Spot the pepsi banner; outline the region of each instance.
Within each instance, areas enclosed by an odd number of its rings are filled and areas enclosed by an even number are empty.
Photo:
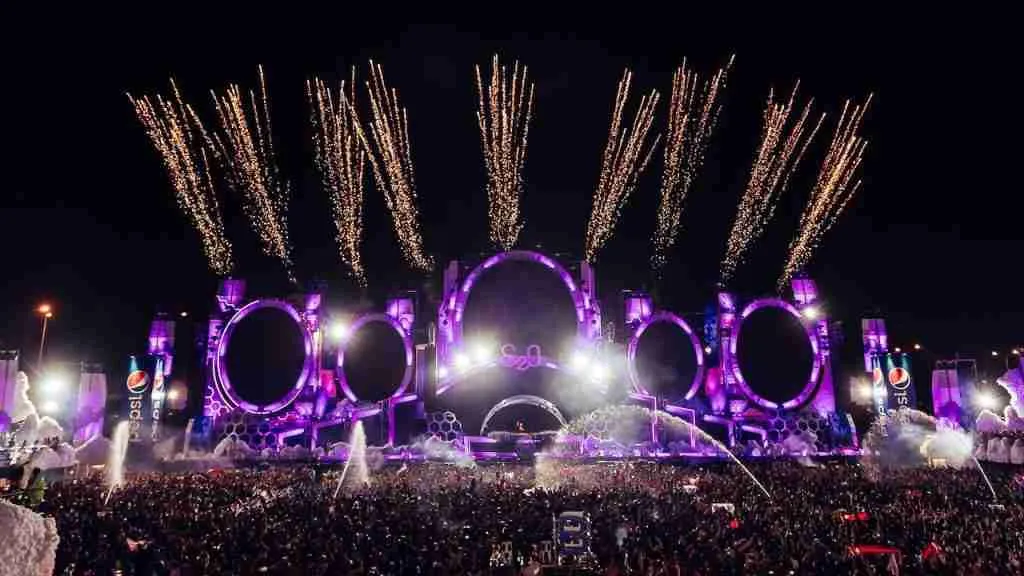
[[[136,357],[131,356],[128,373],[125,383],[127,391],[127,405],[126,418],[129,423],[129,441],[138,442],[142,439],[143,431],[148,416],[145,404],[146,394],[150,391],[151,377],[145,366],[138,361]]]
[[[916,408],[916,393],[913,381],[910,360],[906,354],[875,354],[872,358],[872,384],[876,409],[881,415],[886,410],[897,410],[901,408]]]

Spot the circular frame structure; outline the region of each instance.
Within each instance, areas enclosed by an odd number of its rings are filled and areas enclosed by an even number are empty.
[[[447,301],[442,304],[439,325],[448,346],[457,347],[461,344],[463,327],[463,315],[470,292],[482,274],[492,267],[507,261],[520,261],[537,263],[551,270],[558,275],[567,288],[573,301],[577,319],[577,335],[584,340],[589,339],[590,329],[588,323],[593,316],[596,304],[585,291],[578,286],[569,272],[554,259],[538,252],[522,250],[515,250],[496,254],[475,267],[466,277],[455,293],[449,295]]]
[[[488,411],[482,422],[480,432],[480,436],[484,436],[488,425],[493,416],[502,410],[511,406],[524,404],[540,408],[556,418],[561,426],[565,427],[568,423],[558,408],[551,402],[538,396],[532,395],[515,395],[504,399],[499,402]]]
[[[690,400],[696,395],[703,380],[705,368],[705,362],[704,352],[699,339],[696,334],[682,318],[671,312],[661,311],[650,316],[641,323],[629,340],[627,351],[627,371],[632,385],[635,391],[648,396],[652,396],[640,380],[636,364],[636,356],[640,339],[646,330],[653,324],[659,322],[666,322],[674,324],[683,330],[689,338],[695,354],[697,367],[691,384],[682,400]],[[677,400],[675,397],[669,400]]]
[[[253,301],[237,310],[224,327],[218,342],[213,361],[213,374],[217,388],[223,399],[232,405],[248,413],[263,415],[275,413],[287,407],[298,397],[307,381],[315,371],[316,361],[313,336],[300,315],[292,305],[281,300],[263,299]],[[231,384],[224,359],[235,328],[240,321],[254,312],[265,308],[276,309],[284,312],[295,321],[301,332],[304,345],[305,357],[302,370],[296,382],[288,392],[275,402],[265,405],[257,405],[242,399],[236,392]]]
[[[791,304],[783,300],[775,298],[765,298],[756,300],[748,304],[741,313],[739,320],[730,337],[729,346],[729,355],[731,359],[731,369],[741,390],[749,400],[764,408],[771,409],[793,409],[802,405],[810,399],[816,388],[820,375],[822,363],[819,342],[813,324],[808,324],[798,310]],[[756,393],[750,386],[743,375],[739,365],[737,354],[739,335],[742,330],[742,322],[754,312],[765,307],[778,308],[788,312],[796,318],[807,334],[812,350],[813,358],[811,372],[801,392],[795,397],[780,404],[763,397]]]
[[[350,386],[344,371],[344,357],[347,344],[358,330],[367,324],[373,322],[381,322],[389,325],[396,331],[402,340],[405,354],[405,370],[401,382],[396,390],[389,397],[394,398],[402,396],[412,381],[414,372],[414,346],[410,334],[406,331],[398,320],[389,315],[378,313],[364,315],[358,318],[349,328],[347,338],[338,346],[337,355],[337,369],[342,390],[346,397],[353,403],[358,403],[359,399]]]

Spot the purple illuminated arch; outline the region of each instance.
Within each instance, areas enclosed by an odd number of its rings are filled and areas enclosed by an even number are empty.
[[[441,320],[442,333],[450,346],[457,346],[462,337],[462,325],[463,315],[469,294],[481,275],[490,268],[507,261],[522,261],[538,263],[555,272],[566,286],[572,299],[576,313],[578,328],[578,335],[583,339],[588,339],[589,329],[587,323],[594,305],[589,295],[577,285],[570,273],[554,259],[543,254],[531,251],[518,250],[499,253],[492,256],[473,269],[454,293],[448,296],[449,300],[444,305],[447,310],[447,317]]]
[[[307,381],[315,371],[316,360],[314,350],[313,336],[300,315],[293,306],[284,301],[269,299],[252,301],[238,310],[223,328],[213,360],[214,381],[222,397],[231,404],[248,413],[263,415],[275,413],[287,407],[298,397]],[[266,308],[276,309],[286,313],[297,325],[302,333],[305,355],[302,371],[294,385],[282,398],[268,405],[257,405],[244,400],[236,392],[231,384],[224,359],[234,330],[238,323],[253,312]]]
[[[402,339],[405,355],[405,370],[400,385],[389,397],[398,398],[403,396],[413,378],[414,348],[412,338],[399,321],[390,315],[377,313],[364,315],[360,317],[350,326],[345,341],[339,345],[337,355],[337,366],[340,383],[345,396],[355,404],[360,401],[348,383],[344,370],[344,355],[347,344],[359,329],[371,322],[380,322],[385,323],[392,327]]]
[[[688,335],[696,357],[697,369],[691,384],[682,400],[689,400],[695,396],[703,380],[704,372],[704,353],[697,335],[683,319],[671,312],[665,311],[660,311],[646,318],[638,327],[630,339],[627,350],[627,371],[634,390],[646,396],[652,396],[641,382],[636,366],[636,356],[640,339],[644,332],[653,324],[657,322],[668,322],[674,324],[680,328]]]
[[[547,412],[555,418],[563,428],[569,424],[555,404],[543,398],[533,395],[516,395],[504,399],[499,402],[489,410],[482,422],[480,432],[480,436],[484,436],[488,425],[493,416],[505,408],[516,405],[528,405],[540,408]]]
[[[773,409],[781,408],[786,409],[794,409],[808,401],[814,392],[818,381],[822,364],[819,342],[815,332],[813,323],[807,323],[798,310],[791,304],[783,300],[775,298],[765,298],[756,300],[747,305],[741,314],[738,324],[732,332],[729,343],[729,354],[732,360],[732,371],[739,386],[747,398],[764,408]],[[805,386],[797,396],[781,404],[772,401],[757,394],[749,385],[742,374],[736,354],[739,336],[743,321],[754,312],[765,307],[773,307],[787,311],[796,318],[806,331],[812,350],[813,362],[810,375]]]

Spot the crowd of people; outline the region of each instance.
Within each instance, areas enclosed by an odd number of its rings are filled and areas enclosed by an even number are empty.
[[[790,461],[754,464],[751,469],[772,494],[767,499],[734,464],[691,466],[633,462],[574,464],[546,461],[531,465],[458,466],[447,464],[411,464],[374,471],[367,485],[347,480],[339,491],[338,471],[305,466],[133,475],[105,501],[106,489],[98,477],[51,484],[36,510],[56,519],[60,540],[57,556],[57,574],[498,574],[541,573],[541,563],[554,563],[553,517],[568,510],[589,514],[592,528],[587,544],[593,553],[593,573],[658,575],[765,574],[1024,574],[1024,488],[1019,470],[991,470],[998,505],[977,469],[910,469],[869,476],[858,463],[831,463],[807,468]]]

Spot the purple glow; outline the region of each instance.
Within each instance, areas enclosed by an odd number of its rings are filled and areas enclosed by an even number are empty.
[[[697,427],[696,420],[696,412],[694,409],[670,404],[664,406],[666,412],[678,416],[689,415],[690,423],[689,435],[690,437],[690,447],[695,448],[695,428]]]
[[[351,402],[358,403],[359,399],[351,388],[343,369],[345,349],[347,344],[358,330],[370,322],[380,322],[385,323],[392,327],[402,339],[405,355],[405,363],[406,367],[400,385],[391,395],[392,398],[403,396],[413,379],[414,347],[411,336],[403,327],[396,318],[386,314],[367,314],[358,318],[349,328],[349,338],[338,347],[337,356],[337,366],[340,384],[345,395]]]
[[[802,391],[796,397],[780,404],[783,409],[794,409],[804,404],[812,395],[818,382],[823,361],[818,339],[814,329],[814,324],[805,322],[804,318],[793,305],[783,300],[774,298],[757,299],[747,305],[740,317],[740,323],[730,335],[729,346],[731,369],[736,382],[746,397],[763,408],[775,409],[781,406],[757,394],[746,381],[735,357],[740,333],[742,329],[742,321],[754,312],[762,308],[769,307],[779,308],[788,312],[796,318],[804,328],[809,340],[812,350],[813,361],[810,375]]]
[[[572,299],[576,313],[578,335],[584,339],[590,339],[591,333],[589,322],[591,316],[597,314],[596,305],[583,290],[579,289],[571,274],[555,260],[545,255],[531,251],[518,250],[495,254],[474,268],[458,288],[452,289],[439,313],[438,322],[445,334],[446,345],[438,348],[438,360],[440,364],[446,364],[450,353],[458,348],[462,341],[463,317],[469,294],[483,272],[503,262],[510,261],[521,261],[537,263],[555,272],[566,286]]]
[[[314,350],[313,336],[294,307],[284,301],[265,299],[251,302],[238,310],[225,326],[217,344],[216,353],[213,358],[213,375],[217,390],[225,401],[248,413],[265,415],[275,413],[289,406],[299,395],[303,387],[315,371],[316,360]],[[253,312],[265,308],[271,308],[283,311],[297,324],[303,336],[305,357],[302,371],[292,389],[276,402],[263,406],[255,405],[240,398],[232,387],[224,360],[231,337],[235,328],[240,321]]]
[[[681,328],[689,337],[696,357],[697,369],[689,388],[683,397],[683,400],[691,400],[696,394],[704,377],[704,352],[696,334],[682,318],[668,311],[660,311],[650,316],[639,325],[630,339],[627,350],[627,370],[633,389],[646,395],[650,395],[645,386],[641,383],[636,366],[636,356],[639,343],[641,337],[648,327],[657,322],[670,322]]]

